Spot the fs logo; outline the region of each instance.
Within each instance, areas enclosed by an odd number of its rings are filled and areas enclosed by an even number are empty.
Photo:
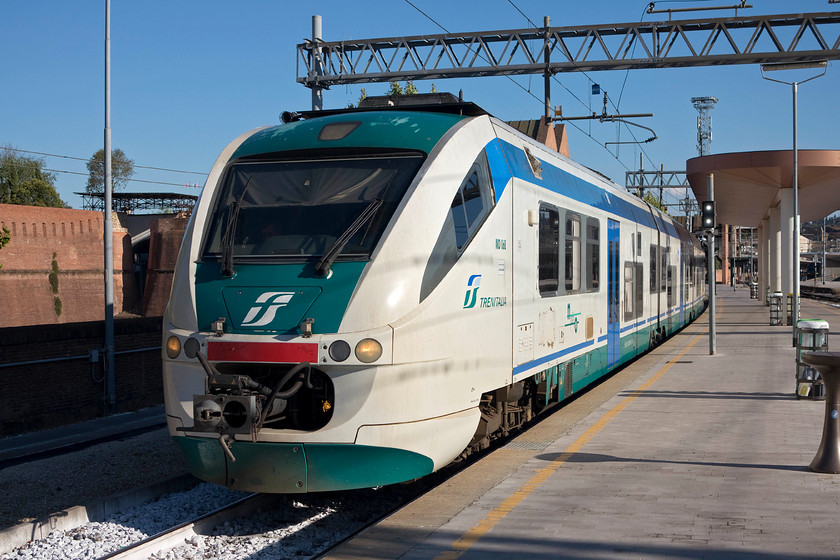
[[[273,321],[277,312],[281,307],[285,307],[293,297],[294,292],[265,292],[256,299],[254,306],[250,308],[240,327],[259,327],[267,325]]]
[[[468,288],[465,297],[463,308],[466,309],[475,307],[477,300],[477,294],[481,280],[481,275],[471,275],[468,281]]]

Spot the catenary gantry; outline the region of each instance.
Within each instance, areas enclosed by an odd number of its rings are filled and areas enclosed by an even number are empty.
[[[336,41],[309,40],[297,46],[297,81],[311,88],[325,88],[332,85],[390,81],[529,74],[554,74],[562,72],[704,66],[708,65],[814,61],[840,58],[840,12],[796,14],[558,27]]]

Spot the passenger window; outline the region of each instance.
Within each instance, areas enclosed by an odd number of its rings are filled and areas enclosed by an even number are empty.
[[[587,262],[587,292],[595,292],[599,291],[600,267],[600,231],[598,219],[589,218],[587,221],[587,253],[588,257]]]
[[[658,279],[657,274],[657,264],[658,260],[657,253],[657,246],[652,244],[650,246],[650,289],[651,293],[658,293],[657,284]]]
[[[623,292],[624,302],[624,310],[623,321],[630,321],[643,316],[643,267],[641,263],[626,261],[624,268],[624,288]]]
[[[581,257],[580,253],[581,245],[581,223],[580,216],[571,213],[567,213],[565,223],[565,288],[566,292],[576,292],[580,290],[580,269]]]
[[[538,283],[541,296],[548,296],[557,295],[559,287],[559,242],[560,230],[559,214],[556,209],[541,205],[539,215],[539,242]]]
[[[634,285],[635,281],[634,277],[635,273],[635,267],[633,262],[625,262],[624,268],[623,297],[624,302],[623,313],[623,318],[624,322],[633,320],[635,317],[634,302],[635,304],[634,289]]]
[[[636,282],[635,287],[636,305],[635,314],[636,318],[643,316],[643,295],[644,291],[643,280],[643,263],[634,263],[635,271],[635,278]]]

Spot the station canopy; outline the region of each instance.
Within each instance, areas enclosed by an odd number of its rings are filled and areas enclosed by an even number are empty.
[[[717,222],[741,227],[758,227],[764,219],[769,217],[769,209],[778,206],[781,200],[780,189],[793,187],[793,150],[779,150],[719,154],[698,157],[687,160],[687,177],[697,201],[708,200],[707,175],[712,173],[714,177],[714,199],[716,203]],[[840,150],[798,150],[800,223],[821,219],[840,208]]]

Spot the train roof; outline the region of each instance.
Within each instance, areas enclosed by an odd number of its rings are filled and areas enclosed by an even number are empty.
[[[284,113],[281,118],[286,122],[285,118],[295,119],[300,118],[310,119],[341,114],[377,111],[387,111],[391,110],[442,113],[471,117],[489,115],[489,113],[474,103],[466,102],[450,93],[431,93],[427,94],[400,95],[396,96],[370,96],[362,100],[357,107],[351,107],[340,109],[329,109],[313,111],[302,111],[295,113]]]

